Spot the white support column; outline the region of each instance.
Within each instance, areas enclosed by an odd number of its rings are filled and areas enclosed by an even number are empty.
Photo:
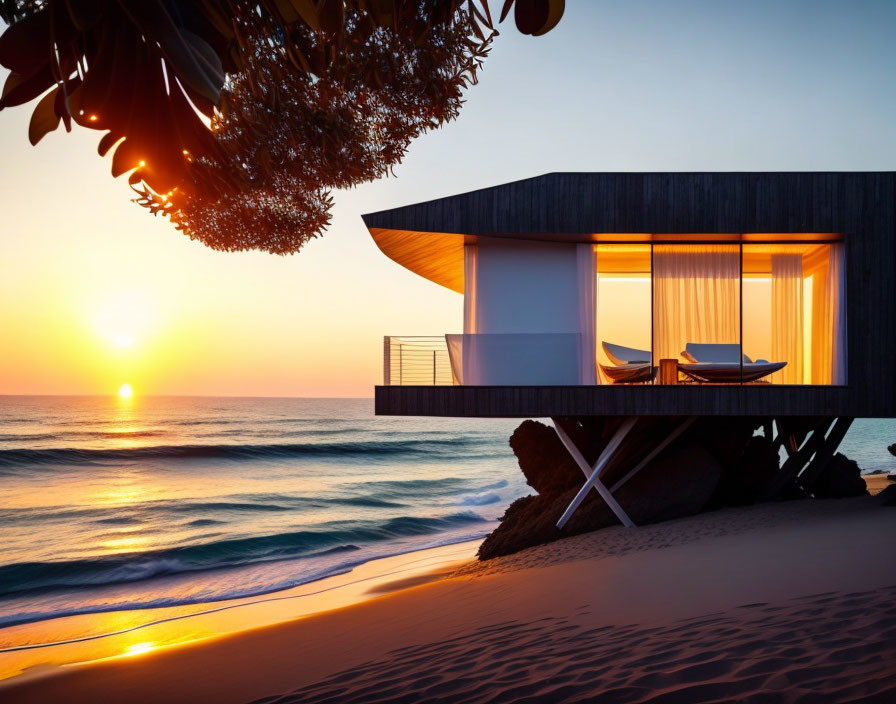
[[[614,493],[629,480],[693,423],[696,417],[689,417],[678,426],[673,432],[666,436],[660,444],[655,448],[634,467],[620,479],[610,488],[610,492]]]
[[[635,525],[599,478],[600,473],[618,448],[619,445],[638,420],[635,416],[626,420],[617,430],[598,458],[593,467],[590,467],[575,444],[562,428],[560,424],[552,419],[556,431],[562,442],[576,463],[586,475],[586,481],[560,519],[557,524],[558,529],[562,529],[592,488],[596,489],[614,513],[626,527],[634,527]]]

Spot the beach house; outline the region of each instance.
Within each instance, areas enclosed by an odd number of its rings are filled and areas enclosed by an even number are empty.
[[[376,413],[389,415],[549,417],[586,476],[585,493],[593,486],[612,502],[612,489],[674,439],[696,416],[746,416],[773,427],[782,444],[797,457],[787,473],[810,475],[836,448],[854,417],[893,417],[896,409],[896,174],[892,173],[555,173],[363,216],[379,250],[403,267],[463,295],[463,328],[437,337],[385,336],[383,385],[376,387]],[[585,462],[568,432],[569,424],[595,417],[608,418],[612,428],[598,462]],[[635,444],[644,450],[639,457],[629,449],[625,462],[615,462],[621,448]]]

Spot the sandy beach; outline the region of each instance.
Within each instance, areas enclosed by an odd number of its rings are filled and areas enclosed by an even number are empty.
[[[368,600],[298,619],[129,657],[55,669],[43,676],[8,680],[0,689],[3,699],[18,702],[279,702],[470,701],[715,701],[766,696],[767,701],[894,701],[896,689],[896,564],[890,546],[896,512],[879,505],[875,496],[852,499],[779,503],[714,512],[633,530],[619,527],[571,538],[484,563],[466,562],[446,573],[381,580],[367,590]]]

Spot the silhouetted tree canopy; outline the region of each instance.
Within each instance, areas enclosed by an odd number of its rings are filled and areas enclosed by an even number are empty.
[[[10,70],[0,101],[0,109],[39,100],[32,114],[28,135],[33,145],[62,123],[68,131],[73,123],[104,132],[97,149],[101,155],[112,152],[112,176],[126,174],[140,205],[171,220],[179,230],[213,248],[230,251],[258,249],[281,254],[297,252],[308,239],[318,236],[330,221],[331,189],[348,187],[383,176],[400,162],[413,138],[458,116],[464,90],[475,82],[496,31],[486,0],[0,0],[0,18],[11,25],[0,37],[0,63]],[[564,10],[564,0],[505,0],[499,22],[513,9],[517,28],[526,34],[543,34],[557,24]]]

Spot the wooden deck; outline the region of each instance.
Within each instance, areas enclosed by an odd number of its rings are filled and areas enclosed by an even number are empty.
[[[872,407],[855,398],[854,390],[846,386],[724,385],[695,385],[663,386],[656,385],[606,386],[378,386],[375,390],[376,415],[467,417],[515,417],[526,418],[559,416],[628,415],[670,416],[695,415],[765,416],[893,417],[893,409]]]

